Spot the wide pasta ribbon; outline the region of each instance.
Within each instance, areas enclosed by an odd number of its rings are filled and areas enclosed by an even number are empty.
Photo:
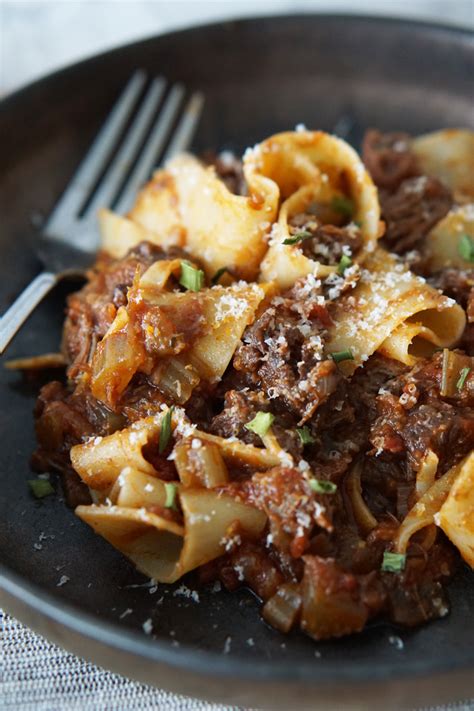
[[[376,190],[357,153],[344,141],[321,131],[281,132],[245,152],[243,168],[248,192],[247,196],[233,195],[218,177],[213,167],[207,167],[191,155],[183,154],[169,161],[164,169],[157,172],[141,192],[126,219],[103,209],[99,214],[104,249],[115,257],[121,257],[138,242],[147,240],[166,248],[172,245],[182,247],[201,262],[209,278],[224,266],[238,278],[255,279],[268,247],[268,239],[273,226],[271,246],[262,264],[262,280],[274,280],[283,288],[291,285],[296,278],[311,273],[327,275],[337,268],[304,256],[299,247],[281,244],[289,235],[289,219],[314,204],[327,206],[335,199],[349,199],[354,205],[353,219],[360,225],[362,246],[354,261],[362,263],[368,253],[372,252],[381,233],[379,218],[380,214]]]
[[[100,218],[104,249],[116,257],[122,257],[130,247],[144,239],[165,247],[173,245],[183,247],[201,262],[208,277],[212,277],[220,268],[225,267],[238,278],[250,280],[256,278],[260,262],[267,248],[267,237],[278,210],[278,188],[273,182],[252,169],[246,170],[248,196],[233,195],[217,176],[213,167],[207,167],[191,155],[183,154],[169,161],[164,170],[157,171],[150,182],[143,188],[127,218],[121,218],[108,211],[101,211]]]
[[[216,286],[196,292],[182,292],[165,290],[166,282],[174,272],[180,273],[181,260],[162,260],[151,265],[128,292],[128,304],[118,310],[114,321],[97,348],[92,361],[91,389],[94,396],[112,408],[137,372],[146,372],[163,394],[177,403],[185,403],[201,380],[215,383],[222,377],[232,357],[246,326],[253,321],[257,309],[269,289],[268,285],[239,282],[228,287]],[[191,321],[194,311],[196,326],[203,325],[192,338],[184,338],[182,326],[186,320]]]
[[[397,551],[405,553],[412,536],[419,531],[435,523],[439,526],[458,549],[468,564],[474,568],[474,450],[462,460],[451,468],[431,485],[406,516],[400,527],[395,540],[395,546]]]
[[[349,200],[354,207],[352,218],[355,227],[359,226],[362,245],[353,261],[360,264],[375,250],[378,239],[381,235],[380,212],[376,188],[358,155],[345,141],[321,131],[281,132],[258,145],[244,157],[245,174],[256,172],[274,181],[278,187],[282,201],[277,222],[273,229],[270,247],[261,265],[261,280],[274,281],[283,289],[292,286],[295,280],[310,273],[324,277],[336,271],[337,267],[305,256],[302,252],[299,244],[284,244],[291,236],[288,223],[292,216],[306,211],[312,206],[328,209],[335,200]]]
[[[447,185],[451,190],[457,203],[473,202],[474,196],[474,132],[466,129],[445,129],[416,137],[410,141],[410,148],[416,156],[422,172],[426,174],[437,178]]]
[[[454,208],[441,220],[434,227],[426,237],[423,251],[426,267],[431,274],[445,268],[452,268],[466,270],[472,268],[472,261],[469,244],[474,244],[474,203],[471,202]]]
[[[105,438],[97,438],[71,448],[71,458],[74,468],[91,489],[97,504],[76,507],[77,515],[131,560],[141,572],[161,582],[173,582],[189,571],[221,555],[233,545],[233,538],[242,535],[257,537],[263,530],[268,520],[264,512],[208,487],[226,483],[221,477],[226,475],[226,463],[238,462],[263,470],[281,463],[279,456],[271,451],[201,432],[188,423],[180,410],[172,415],[171,430],[180,438],[174,450],[180,482],[168,482],[159,478],[160,474],[143,456],[143,449],[158,440],[165,413],[138,421],[129,427]],[[172,486],[183,513],[183,524],[162,515],[164,507],[169,506],[167,489]],[[195,482],[191,478],[188,456],[190,452],[201,453],[199,466],[194,465]]]
[[[411,366],[418,356],[430,355],[436,348],[453,346],[460,338],[464,329],[466,318],[463,309],[452,300],[441,294],[422,278],[416,276],[385,250],[379,248],[366,261],[359,281],[355,289],[341,296],[336,303],[327,346],[329,352],[351,351],[353,359],[341,362],[339,367],[347,374],[351,373],[377,350]]]
[[[196,488],[183,490],[179,495],[184,517],[184,526],[175,523],[143,507],[137,508],[122,506],[80,506],[75,510],[78,516],[131,560],[141,572],[159,582],[172,583],[188,572],[222,555],[232,544],[232,525],[238,523],[239,529],[247,535],[256,537],[262,532],[267,520],[264,513],[255,508],[236,501],[232,498],[209,490]],[[149,487],[155,485],[148,482]]]

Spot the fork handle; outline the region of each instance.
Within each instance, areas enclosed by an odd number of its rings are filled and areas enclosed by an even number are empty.
[[[35,308],[55,285],[58,280],[58,275],[50,272],[44,271],[35,278],[23,291],[5,313],[0,320],[0,354],[2,354],[12,339]]]

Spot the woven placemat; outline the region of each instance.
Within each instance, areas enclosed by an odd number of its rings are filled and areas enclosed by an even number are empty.
[[[152,709],[158,711],[245,711],[241,707],[217,705],[173,694],[132,681],[96,666],[52,644],[0,610],[0,710],[11,709],[17,711],[147,711]],[[474,700],[442,707],[420,709],[417,711],[474,711]]]
[[[63,650],[30,630],[0,610],[0,710],[9,709],[17,711],[145,711],[150,710],[165,711],[243,711],[237,707],[217,705],[173,694],[137,683],[98,667]]]

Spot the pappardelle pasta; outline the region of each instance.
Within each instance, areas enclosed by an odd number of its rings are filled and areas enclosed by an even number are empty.
[[[67,364],[67,382],[53,381],[42,388],[35,411],[38,445],[33,464],[38,471],[59,471],[76,514],[152,579],[169,585],[188,573],[202,586],[219,579],[229,591],[245,584],[261,599],[264,619],[283,633],[297,627],[317,640],[361,631],[369,620],[380,615],[397,624],[413,626],[448,613],[445,584],[463,561],[474,568],[474,134],[457,129],[418,137],[367,131],[361,157],[343,140],[317,130],[280,133],[247,150],[241,162],[226,152],[208,164],[191,155],[179,155],[155,173],[126,217],[101,210],[102,249],[83,289],[69,297],[60,358]]]

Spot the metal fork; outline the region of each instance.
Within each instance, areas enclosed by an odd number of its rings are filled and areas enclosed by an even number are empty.
[[[112,207],[123,214],[131,207],[138,188],[146,181],[159,159],[163,162],[187,148],[191,142],[200,117],[204,101],[201,92],[194,92],[183,106],[186,93],[182,84],[173,84],[166,93],[166,81],[161,77],[153,79],[139,102],[147,80],[146,74],[140,69],[133,74],[100,130],[92,145],[47,221],[38,237],[37,254],[45,268],[16,299],[0,320],[0,353],[2,353],[24,322],[44,297],[64,276],[80,274],[91,264],[98,245],[96,219],[98,207]],[[158,117],[153,121],[159,106]]]

